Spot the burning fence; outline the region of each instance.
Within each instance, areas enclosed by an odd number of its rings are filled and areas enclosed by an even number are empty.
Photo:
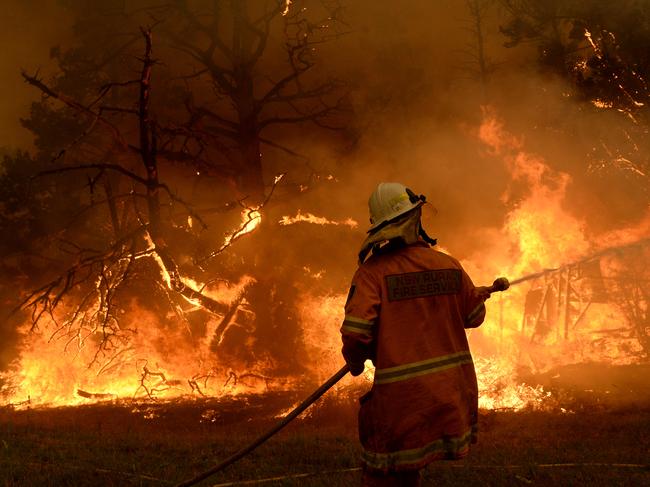
[[[201,283],[169,265],[156,252],[152,238],[149,243],[103,266],[93,289],[84,294],[75,283],[56,308],[39,308],[37,328],[28,319],[24,325],[20,356],[0,378],[4,404],[60,405],[110,399],[162,400],[174,398],[201,397],[305,388],[328,377],[341,364],[339,329],[346,290],[342,285],[313,287],[314,280],[322,280],[322,271],[313,274],[304,263],[280,278],[253,271]],[[470,334],[480,384],[482,408],[517,408],[544,403],[550,394],[538,386],[525,384],[518,378],[523,368],[538,374],[558,365],[594,361],[621,364],[647,359],[650,354],[649,283],[650,221],[596,238],[588,236],[585,225],[562,207],[570,177],[550,169],[542,159],[525,151],[523,142],[508,134],[495,116],[488,112],[477,134],[491,155],[506,163],[514,184],[527,188],[508,213],[501,229],[485,229],[481,255],[465,258],[465,267],[478,285],[491,281],[497,275],[528,278],[506,294],[489,300],[487,323]],[[293,216],[285,214],[270,231],[296,224],[326,232],[333,227],[346,232],[358,226],[352,219],[339,220],[300,211]],[[236,239],[256,231],[265,218],[265,208],[243,209],[241,226],[225,236],[222,250],[238,253]],[[163,284],[144,292],[135,281],[126,291],[118,287],[128,273],[161,273]],[[365,378],[372,381],[372,369],[366,370]],[[503,196],[504,202],[513,197],[509,191]],[[292,283],[284,288],[278,283],[288,280]]]

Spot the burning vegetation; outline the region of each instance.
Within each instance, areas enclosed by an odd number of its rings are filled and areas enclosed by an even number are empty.
[[[650,242],[647,62],[633,44],[641,32],[627,30],[628,18],[586,1],[551,7],[542,2],[457,2],[471,19],[471,80],[458,83],[453,102],[442,103],[447,81],[431,80],[425,68],[400,71],[399,41],[394,39],[394,70],[387,74],[384,61],[349,47],[359,39],[377,50],[387,41],[356,32],[363,22],[381,24],[390,13],[337,1],[310,2],[176,1],[163,5],[143,1],[98,9],[83,2],[69,2],[77,37],[71,46],[51,49],[57,70],[46,76],[28,67],[23,80],[41,95],[22,124],[35,136],[33,148],[6,153],[0,178],[0,224],[3,233],[0,395],[5,406],[75,405],[108,400],[160,401],[300,390],[319,383],[340,367],[340,324],[349,280],[365,227],[365,198],[374,183],[400,175],[437,206],[436,216],[425,207],[425,224],[438,233],[443,246],[459,256],[476,284],[488,284],[499,274],[511,278],[513,289],[489,301],[486,324],[470,333],[483,409],[563,408],[545,376],[575,365],[634,366],[650,359]],[[487,56],[511,56],[526,41],[539,47],[523,56],[537,67],[498,68]],[[526,101],[508,100],[511,82]],[[411,19],[405,12],[394,12],[396,23]],[[635,16],[636,1],[619,10]],[[413,66],[426,63],[417,53]],[[364,385],[374,377],[368,367]],[[509,51],[494,47],[506,41]]]

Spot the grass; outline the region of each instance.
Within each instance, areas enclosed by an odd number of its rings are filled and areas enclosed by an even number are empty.
[[[212,400],[159,404],[101,404],[80,407],[15,411],[7,408],[0,410],[0,486],[166,486],[190,478],[214,465],[262,433],[277,420],[274,416],[301,399],[297,393],[285,393],[218,401]],[[650,403],[604,406],[595,400],[572,405],[571,413],[534,411],[514,412],[486,412],[480,415],[480,438],[466,461],[435,463],[425,471],[424,485],[449,486],[569,485],[622,486],[650,485],[650,469],[644,469],[593,465],[598,464],[650,464]],[[311,472],[358,468],[359,448],[356,437],[356,403],[350,398],[326,397],[306,418],[296,421],[249,456],[201,484],[206,485]],[[330,487],[358,485],[360,476],[358,470],[265,483],[261,485]],[[593,464],[589,466],[538,466],[544,464],[568,464]]]

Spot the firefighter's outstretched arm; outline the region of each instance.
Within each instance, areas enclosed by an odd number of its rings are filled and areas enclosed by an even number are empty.
[[[465,275],[468,281],[467,285],[470,290],[467,302],[468,302],[466,316],[465,328],[471,328],[478,327],[485,320],[486,310],[484,302],[495,292],[507,290],[510,285],[509,281],[504,277],[500,277],[495,280],[491,286],[484,286],[474,287],[466,273]]]

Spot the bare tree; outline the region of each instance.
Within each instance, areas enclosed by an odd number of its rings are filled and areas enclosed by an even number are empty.
[[[343,127],[338,117],[345,106],[345,93],[340,80],[318,77],[315,72],[317,48],[342,34],[341,8],[338,2],[316,4],[299,1],[289,4],[283,0],[250,1],[246,0],[214,0],[193,2],[178,0],[172,3],[175,22],[166,24],[165,32],[174,48],[188,56],[195,65],[194,72],[184,79],[209,83],[211,98],[199,101],[195,98],[200,89],[191,89],[185,103],[190,118],[176,129],[187,134],[182,150],[191,153],[194,160],[205,160],[205,171],[222,175],[231,181],[242,198],[248,197],[252,207],[264,200],[265,186],[262,158],[263,146],[272,147],[292,156],[298,155],[271,134],[272,127],[310,122],[322,128],[335,130]],[[268,50],[275,56],[279,45],[284,51],[284,66],[266,65],[264,57]]]
[[[175,1],[160,7],[145,6],[144,11],[163,18],[155,23],[157,55],[170,47],[187,55],[195,72],[173,78],[178,59],[171,65],[154,59],[152,29],[140,29],[144,47],[137,59],[137,76],[133,76],[132,36],[110,56],[111,69],[99,70],[106,60],[91,60],[86,67],[79,62],[96,51],[70,53],[69,57],[74,68],[51,80],[23,72],[24,80],[42,92],[44,98],[36,108],[47,107],[42,118],[28,123],[43,124],[60,116],[74,121],[76,134],[58,145],[54,137],[40,147],[44,155],[56,147],[56,154],[33,179],[74,181],[79,192],[86,192],[72,218],[78,225],[76,231],[44,236],[54,248],[56,263],[25,298],[21,307],[31,311],[32,329],[45,329],[52,339],[64,340],[66,347],[95,348],[93,363],[101,373],[115,367],[127,354],[137,327],[123,311],[134,298],[163,317],[175,314],[174,326],[190,322],[186,311],[198,307],[222,320],[213,345],[219,347],[243,298],[228,306],[213,299],[187,279],[207,270],[197,264],[203,254],[201,264],[228,248],[249,231],[251,223],[259,219],[259,211],[268,203],[282,175],[265,182],[261,153],[263,145],[296,156],[273,128],[290,124],[313,123],[324,129],[338,130],[345,99],[341,82],[316,76],[316,47],[341,34],[326,23],[336,23],[334,3],[320,9],[325,17],[309,20],[297,1],[287,10],[287,3],[270,0],[266,2],[206,1],[195,2]],[[221,198],[208,213],[239,209],[246,217],[222,242],[210,241],[207,256],[193,246],[207,226],[204,195],[179,194],[174,176],[197,180],[213,175],[228,181],[238,196],[224,205]],[[150,396],[176,380],[142,364],[141,391]],[[202,370],[188,382],[193,391],[201,394],[213,372]],[[181,86],[185,103],[164,105],[168,93]],[[243,292],[265,294],[263,285],[247,287]],[[286,63],[279,68],[277,61],[280,52]],[[264,54],[270,50],[270,61],[264,61]],[[194,247],[190,260],[184,253]],[[262,306],[274,304],[261,299]]]
[[[92,104],[86,105],[52,89],[37,77],[23,73],[25,80],[42,91],[47,96],[58,100],[88,122],[88,128],[74,143],[79,144],[87,137],[97,135],[111,141],[110,153],[117,162],[65,163],[53,169],[41,172],[38,177],[69,173],[85,174],[92,189],[99,182],[103,183],[105,198],[98,203],[92,202],[85,211],[103,204],[107,207],[113,229],[113,239],[107,238],[103,248],[87,248],[73,242],[65,242],[75,262],[59,276],[32,292],[23,302],[23,306],[32,309],[33,328],[38,326],[43,317],[49,317],[57,325],[52,337],[63,337],[82,347],[88,339],[100,337],[95,358],[106,357],[110,361],[128,341],[129,334],[134,331],[120,324],[116,301],[135,273],[146,273],[163,292],[172,291],[197,302],[207,310],[216,313],[224,312],[226,307],[186,285],[168,248],[161,207],[180,208],[199,223],[204,223],[192,206],[184,201],[160,180],[158,161],[158,132],[163,132],[149,108],[152,85],[152,70],[156,63],[152,55],[152,35],[150,29],[141,29],[145,47],[141,60],[142,68],[138,79],[111,83],[103,87],[99,96]],[[137,86],[137,101],[135,107],[106,105],[104,101],[111,90]],[[77,300],[60,324],[56,318],[56,309],[69,299]],[[137,128],[134,135],[129,135],[128,126],[121,118],[125,115],[133,119]],[[110,174],[117,176],[117,188],[131,187],[126,193],[114,193]],[[142,269],[141,260],[146,257],[158,264],[152,269]],[[140,170],[135,165],[136,157],[140,159]],[[117,213],[121,206],[122,217]]]
[[[484,97],[486,97],[486,93],[488,78],[492,67],[486,53],[485,38],[485,20],[488,13],[494,2],[493,0],[466,0],[466,4],[470,15],[471,22],[469,31],[473,39],[467,52],[471,59],[471,66],[470,70],[474,77],[478,79],[482,86]]]
[[[507,22],[500,28],[507,40],[506,47],[515,47],[526,44],[536,46],[538,54],[537,61],[542,69],[564,78],[574,87],[572,95],[582,104],[581,111],[602,112],[603,116],[589,119],[593,134],[586,147],[590,168],[597,171],[616,171],[623,175],[648,197],[650,162],[647,154],[650,96],[648,80],[650,62],[647,50],[641,47],[650,40],[650,30],[647,26],[648,10],[642,3],[634,0],[613,3],[594,1],[499,0],[507,14]]]

